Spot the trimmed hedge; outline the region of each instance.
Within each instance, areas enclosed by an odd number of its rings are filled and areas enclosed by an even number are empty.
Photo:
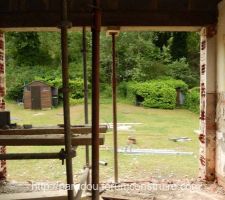
[[[188,92],[185,99],[185,106],[187,109],[196,113],[199,113],[200,111],[200,91],[199,87],[194,87],[196,88],[193,88],[190,90]]]
[[[180,80],[176,80],[170,79],[168,80],[155,80],[148,82],[141,83],[137,83],[131,82],[132,83],[127,83],[127,90],[125,93],[124,89],[124,85],[123,85],[121,93],[126,94],[127,98],[135,102],[136,102],[137,95],[138,96],[143,98],[143,102],[141,104],[146,107],[155,108],[169,109],[173,109],[176,108],[176,94],[177,96],[176,89],[179,88],[185,94],[188,88],[187,84]]]

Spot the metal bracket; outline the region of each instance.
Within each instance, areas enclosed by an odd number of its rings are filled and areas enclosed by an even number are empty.
[[[73,149],[71,152],[67,153],[66,152],[64,149],[60,149],[62,150],[59,152],[59,158],[62,162],[62,165],[64,165],[65,161],[65,159],[69,158],[73,158],[76,157],[76,151]]]

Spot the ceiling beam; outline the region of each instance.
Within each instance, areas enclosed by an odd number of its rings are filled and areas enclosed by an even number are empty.
[[[205,12],[191,11],[171,12],[167,11],[161,12],[157,11],[151,12],[142,12],[138,13],[134,11],[126,12],[114,11],[116,12],[102,12],[102,26],[159,26],[204,26],[217,23],[217,12]],[[24,12],[18,13],[15,12],[11,13],[0,13],[0,28],[37,27],[58,27],[60,20],[60,15],[55,12]],[[78,13],[72,12],[69,14],[69,18],[72,23],[74,27],[86,26],[90,27],[92,24],[92,13]]]

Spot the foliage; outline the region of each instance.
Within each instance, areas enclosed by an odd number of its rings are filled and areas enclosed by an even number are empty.
[[[188,92],[185,99],[185,104],[186,108],[196,113],[199,113],[200,111],[200,94],[199,87],[194,87],[196,88],[193,88],[190,90]]]
[[[23,97],[23,86],[35,80],[41,80],[45,82],[46,82],[52,86],[59,88],[60,96],[61,98],[62,96],[62,86],[61,69],[57,67],[38,66],[32,67],[26,66],[22,66],[19,68],[13,67],[9,65],[6,69],[6,73],[7,77],[6,76],[7,86],[7,98],[21,101]],[[83,79],[79,78],[70,78],[69,85],[70,83],[70,89],[71,95],[70,93],[71,98],[76,99],[83,98]],[[20,72],[22,71],[23,73]],[[13,80],[15,81],[10,81]]]
[[[100,86],[101,97],[106,98],[111,98],[112,96],[112,85],[107,83],[101,83]]]
[[[16,32],[12,33],[8,33],[8,35],[6,35],[6,40],[10,47],[9,53],[14,56],[10,59],[14,59],[14,64],[20,66],[24,66],[45,65],[49,64],[50,58],[48,54],[45,49],[41,49],[40,46],[41,45],[39,37],[37,33],[33,32],[25,32],[23,33]]]
[[[118,95],[123,98],[126,98],[127,97],[128,83],[126,82],[122,82],[118,85],[117,89],[118,91]]]
[[[154,108],[173,109],[176,107],[176,89],[179,88],[185,93],[186,92],[188,87],[187,86],[184,82],[180,80],[175,80],[170,79],[166,80],[154,80],[149,82],[137,83],[132,82],[127,84],[127,88],[128,88],[126,93],[128,98],[136,101],[138,96],[142,97],[143,99],[142,105],[148,107]]]
[[[144,100],[143,105],[147,107],[155,108],[170,109],[174,109],[176,106],[176,90],[173,88],[161,82],[158,83],[154,82],[156,83],[151,83],[144,85],[137,91],[137,95],[144,97]]]
[[[84,98],[77,99],[71,98],[70,99],[70,105],[74,106],[75,105],[83,104],[84,102]]]
[[[171,35],[173,35],[173,41],[171,45],[171,55],[174,60],[179,60],[181,58],[187,57],[187,40],[188,34],[185,32],[175,32]]]
[[[162,51],[163,47],[168,46],[168,41],[171,37],[171,33],[169,32],[155,32],[154,35],[153,41],[155,45],[161,49]]]
[[[7,98],[10,99],[18,101],[22,101],[23,95],[23,86],[35,80],[35,76],[38,74],[40,76],[46,76],[48,75],[48,71],[50,71],[49,67],[37,66],[32,67],[28,66],[25,66],[15,67],[11,65],[8,65],[6,68],[6,74]]]
[[[170,64],[168,64],[167,69],[167,76],[171,77],[175,79],[182,80],[189,85],[189,88],[191,88],[196,85],[198,85],[198,78],[191,70],[188,63],[187,62],[185,58],[181,58],[183,59],[177,60],[175,61]]]
[[[82,99],[84,97],[83,88],[83,80],[79,78],[72,80],[71,79],[69,80],[70,96],[71,99]],[[36,77],[36,80],[41,80],[46,82],[52,86],[57,87],[59,89],[60,93],[59,95],[62,97],[62,86],[63,88],[62,82],[62,78],[58,77],[48,77],[46,78]]]
[[[73,80],[70,80],[69,82],[70,94],[72,99],[80,99],[84,97],[83,86],[83,80],[81,79],[77,79]]]
[[[197,33],[141,32],[123,32],[116,38],[117,76],[119,87],[119,94],[125,97],[129,88],[126,88],[126,82],[147,82],[159,79],[169,78],[182,80],[187,83],[190,88],[198,85],[199,81],[199,36]],[[14,99],[22,99],[22,88],[24,84],[39,78],[46,80],[56,87],[61,88],[61,61],[60,38],[60,34],[48,32],[34,33],[33,32],[23,33],[16,32],[6,34],[6,49],[7,79],[8,97]],[[69,78],[72,80],[78,80],[83,78],[82,39],[82,34],[78,32],[72,32],[68,34],[69,60],[70,72]],[[111,97],[111,69],[112,63],[111,46],[112,44],[111,37],[107,37],[104,33],[101,36],[101,50],[100,81],[102,86],[101,91],[105,97]],[[91,35],[88,31],[87,36],[87,57],[88,81],[91,82]],[[81,83],[76,82],[71,85],[73,89],[72,98],[81,98]],[[79,88],[77,92],[74,92],[75,88],[74,84]]]
[[[156,46],[153,42],[153,33],[143,32],[138,33],[138,32],[129,33],[123,32],[125,33],[121,33],[117,40],[117,61],[118,59],[117,73],[119,74],[118,79],[119,82],[126,81],[145,81],[157,78],[161,76],[165,75],[165,60],[169,60],[170,55],[166,51],[165,47],[165,52],[161,52],[159,47]],[[103,75],[101,78],[101,82],[109,83],[111,79],[111,67],[112,63],[111,50],[111,38],[107,38],[102,35],[101,38],[102,43],[101,54],[101,74]]]

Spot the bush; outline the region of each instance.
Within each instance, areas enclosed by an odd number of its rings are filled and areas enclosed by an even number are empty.
[[[101,97],[106,98],[111,98],[112,96],[112,85],[111,85],[107,83],[101,83],[100,85],[100,89]]]
[[[176,106],[176,90],[172,88],[165,85],[160,85],[160,84],[156,86],[153,86],[150,90],[148,94],[144,99],[143,105],[147,107],[155,108],[170,109],[174,109]]]
[[[83,86],[84,88],[83,84],[83,80],[79,78],[78,78],[74,80],[71,80],[69,81],[70,95],[72,99],[80,99],[84,97]]]
[[[185,107],[191,111],[196,112],[194,113],[199,113],[200,111],[200,91],[199,87],[194,87],[196,88],[193,88],[190,90],[188,92],[185,99]]]
[[[69,80],[70,96],[70,98],[75,99],[82,99],[84,97],[83,88],[83,80],[81,78],[77,78],[73,80]],[[62,79],[58,77],[53,78],[51,77],[44,78],[36,77],[36,80],[41,80],[46,82],[50,85],[55,87],[59,89],[60,92],[62,88]],[[62,97],[62,93],[58,94]]]
[[[197,73],[193,73],[188,63],[185,58],[182,58],[182,59],[174,61],[174,62],[169,64],[167,67],[167,76],[169,76],[175,79],[182,80],[186,83],[188,84],[189,88],[191,88],[199,84],[199,75]]]
[[[121,82],[118,86],[118,95],[123,98],[126,98],[127,96],[127,91],[128,83],[126,82]]]
[[[83,104],[84,102],[84,98],[78,99],[74,99],[70,98],[70,105],[74,105]]]
[[[142,105],[148,107],[155,108],[170,109],[174,109],[176,106],[176,89],[179,88],[184,93],[186,93],[188,86],[183,81],[179,80],[167,79],[169,80],[155,80],[148,82],[141,83],[137,83],[133,82],[127,83],[127,89],[126,94],[127,98],[135,102],[137,97],[143,99]]]
[[[6,97],[11,100],[22,101],[23,97],[23,82],[21,82],[23,81],[19,82],[9,85],[11,86],[7,88],[7,90]]]
[[[151,83],[144,83],[141,85],[139,87],[136,92],[136,95],[142,96],[144,100],[142,104],[147,107],[154,108],[170,109],[174,109],[176,106],[176,90],[162,82],[155,82]]]

